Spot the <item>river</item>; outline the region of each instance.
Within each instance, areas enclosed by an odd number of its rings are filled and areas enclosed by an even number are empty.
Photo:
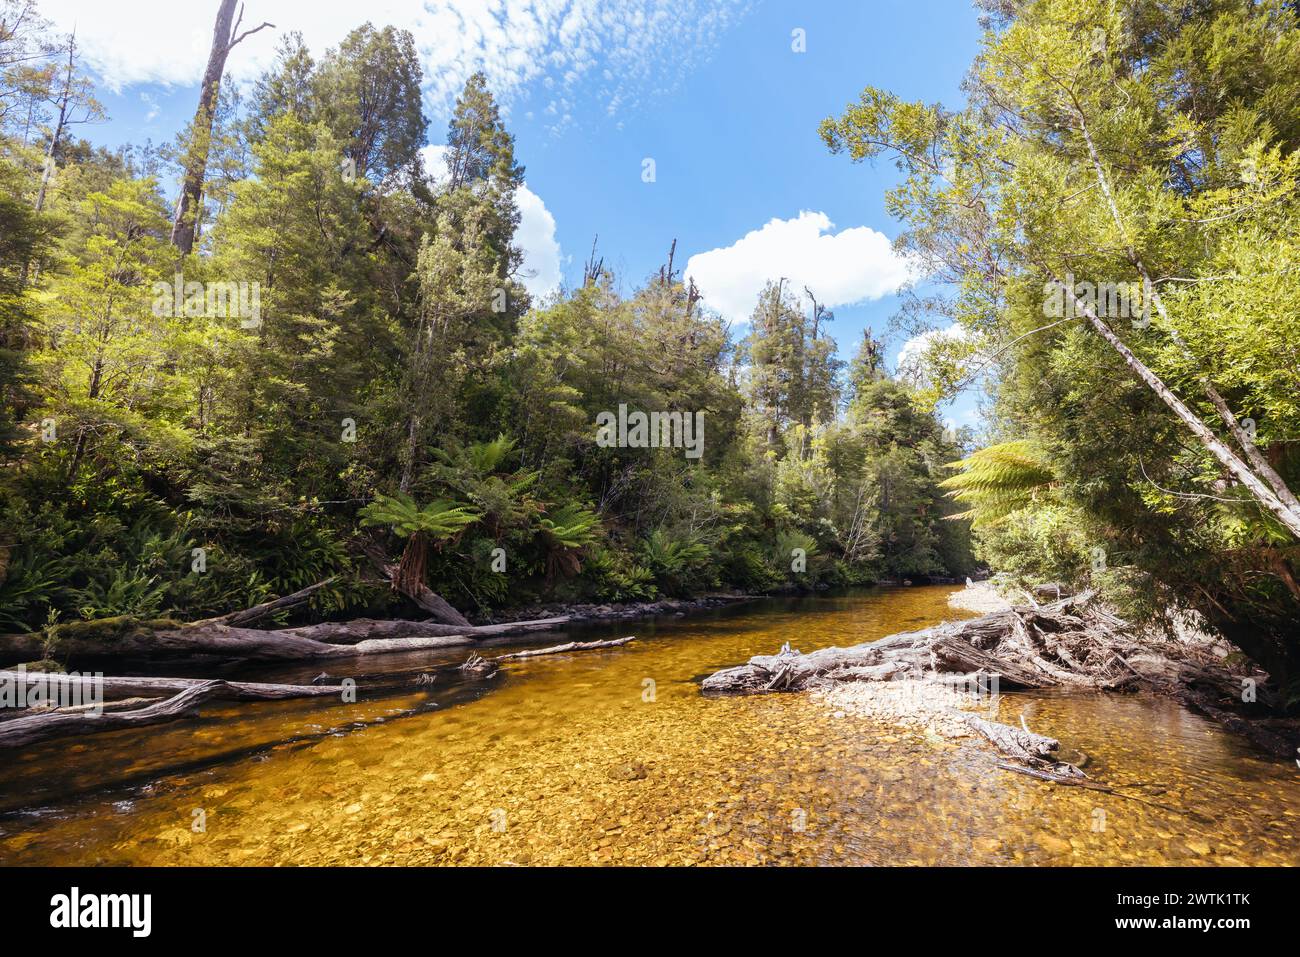
[[[200,719],[46,745],[6,757],[0,781],[0,864],[877,864],[1300,864],[1300,768],[1275,761],[1169,700],[1135,695],[1003,694],[1001,720],[1027,725],[1089,755],[1088,772],[1105,783],[1156,782],[1139,792],[1165,808],[1034,780],[995,768],[986,743],[945,740],[832,713],[826,705],[802,694],[708,700],[698,692],[698,678],[789,642],[801,651],[851,644],[965,615],[946,607],[950,587],[867,589],[833,597],[762,599],[712,613],[587,627],[538,639],[534,646],[636,633],[638,640],[624,648],[509,662],[500,675],[482,682],[445,678],[423,691],[367,700],[363,689],[377,675],[462,660],[465,650],[328,663],[332,678],[356,676],[363,693],[360,703],[305,701],[206,707]],[[320,668],[261,667],[222,675],[253,680],[306,680]]]

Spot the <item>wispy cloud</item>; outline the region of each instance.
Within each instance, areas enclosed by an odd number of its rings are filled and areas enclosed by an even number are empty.
[[[304,3],[300,0],[248,0],[245,27],[269,20],[277,27],[247,38],[231,56],[228,73],[245,82],[272,62],[278,35],[298,29],[315,54],[321,54],[363,21],[409,29],[415,38],[425,72],[425,93],[432,113],[444,116],[469,74],[483,69],[493,90],[507,106],[528,94],[538,98],[540,113],[557,132],[574,123],[577,116],[592,113],[614,118],[671,88],[715,47],[720,35],[745,15],[752,0],[460,0],[367,0],[366,4]],[[131,0],[131,17],[124,19],[119,5],[103,0],[42,0],[42,11],[65,30],[75,26],[87,60],[115,92],[138,83],[193,84],[200,79],[211,40],[216,1]]]
[[[160,113],[160,109],[156,96],[146,92],[140,92],[140,100],[149,108],[144,119],[144,123],[151,123]]]

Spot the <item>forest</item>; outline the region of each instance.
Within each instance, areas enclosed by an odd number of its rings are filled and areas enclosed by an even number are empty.
[[[946,24],[906,4],[840,5],[806,32],[780,3],[750,5],[680,57],[681,86],[646,91],[642,130],[684,127],[696,102],[734,102],[735,156],[680,136],[735,198],[778,171],[815,200],[711,253],[748,250],[744,317],[721,308],[698,264],[717,235],[688,220],[660,235],[614,201],[602,164],[629,153],[613,113],[541,139],[506,72],[429,48],[429,0],[392,25],[358,14],[330,36],[238,0],[204,0],[204,46],[164,142],[105,138],[109,103],[132,105],[51,0],[0,0],[0,744],[15,759],[0,777],[0,864],[520,864],[1295,865],[1300,793],[1300,0],[976,0]],[[555,2],[585,25],[594,88],[619,71],[650,87],[651,35],[702,19],[694,0],[645,0],[624,23],[610,5]],[[581,206],[582,255],[546,294],[529,285],[527,145],[563,171],[544,187]],[[808,279],[808,255],[754,256],[753,236],[810,221],[816,257],[868,236],[907,278],[878,296]],[[534,21],[540,6],[443,2],[462,18],[573,41],[568,20]],[[798,144],[746,163],[798,102]],[[929,76],[913,49],[964,51],[952,83]],[[603,217],[628,245],[654,234],[633,271],[622,249],[585,228]],[[864,205],[827,203],[810,182],[863,183]],[[869,63],[841,55],[856,35],[897,37]],[[821,206],[856,224],[886,215],[891,233],[834,224]],[[554,57],[525,80],[543,88],[570,60]],[[230,70],[254,43],[266,44],[256,70]],[[92,698],[41,700],[50,687]]]
[[[881,345],[867,333],[849,364],[840,360],[826,308],[774,275],[746,327],[737,331],[699,305],[700,293],[673,262],[674,237],[664,236],[665,264],[652,276],[614,277],[594,244],[580,285],[532,302],[520,282],[516,194],[525,170],[482,74],[466,82],[446,131],[445,170],[426,170],[420,151],[432,134],[421,103],[422,69],[409,32],[363,23],[319,60],[289,31],[274,64],[246,93],[210,71],[192,122],[174,144],[106,151],[79,138],[86,125],[105,119],[72,37],[54,37],[32,3],[6,0],[0,43],[3,207],[3,548],[0,561],[0,630],[44,633],[53,648],[61,625],[117,617],[192,620],[229,612],[320,584],[299,618],[393,617],[418,611],[402,594],[421,583],[472,615],[539,601],[627,602],[735,589],[749,592],[961,576],[975,571],[968,526],[940,486],[962,454],[961,438],[886,369]],[[699,454],[602,439],[600,417],[623,408],[649,415],[686,414],[702,430]],[[237,42],[228,2],[217,30]]]

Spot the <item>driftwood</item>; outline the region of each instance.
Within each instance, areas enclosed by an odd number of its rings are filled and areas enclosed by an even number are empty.
[[[501,669],[496,661],[487,659],[475,652],[462,664],[458,668],[461,674],[467,677],[475,679],[485,679],[493,676]]]
[[[29,689],[41,685],[48,687],[63,684],[80,695],[83,701],[88,700],[88,695],[101,691],[106,699],[141,697],[171,696],[205,683],[205,679],[166,677],[107,677],[96,678],[86,675],[67,675],[8,670],[0,672],[0,683],[17,685],[21,679]],[[281,700],[310,697],[338,697],[345,689],[340,685],[306,685],[227,681],[219,689],[220,697],[232,700]]]
[[[1055,754],[1059,749],[1059,742],[1055,739],[1005,725],[984,720],[974,715],[967,715],[966,720],[967,725],[985,737],[1002,752],[1026,762],[1047,761],[1055,761]]]
[[[141,727],[167,722],[193,713],[203,702],[228,695],[224,681],[214,680],[198,683],[159,703],[128,711],[99,713],[53,713],[35,714],[0,723],[0,749],[20,748],[65,736]]]
[[[570,642],[544,648],[511,653],[497,656],[495,660],[499,661],[528,658],[579,651],[593,650],[623,646],[635,640],[635,635],[623,638],[589,642]]]
[[[259,660],[309,660],[470,645],[483,638],[551,629],[569,622],[567,615],[556,618],[482,626],[455,627],[433,622],[357,620],[275,630],[261,630],[208,622],[185,624],[169,620],[145,621],[123,618],[68,623],[57,627],[57,654],[62,658],[142,657],[151,660],[205,656]],[[0,664],[37,660],[46,654],[46,643],[40,634],[0,635]]]
[[[56,714],[101,713],[133,710],[165,700],[160,697],[131,697],[112,701],[106,701],[99,704],[86,704],[53,708],[47,713]],[[25,717],[29,714],[20,712],[18,716]]]
[[[828,688],[845,681],[940,680],[945,675],[960,675],[978,687],[1003,690],[1067,687],[1107,691],[1140,687],[1174,696],[1277,756],[1294,758],[1296,744],[1275,731],[1235,713],[1231,705],[1240,698],[1242,677],[1188,645],[1142,640],[1133,629],[1084,593],[1044,605],[1018,606],[972,619],[894,635],[850,648],[826,648],[804,655],[785,647],[779,655],[757,655],[743,665],[722,670],[702,681],[703,694],[730,695]],[[1053,759],[1041,747],[1051,740],[975,718],[972,726],[1005,754],[1054,779],[1084,777],[1078,767]]]

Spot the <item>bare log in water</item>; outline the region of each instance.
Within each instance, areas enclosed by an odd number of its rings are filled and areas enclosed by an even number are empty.
[[[127,711],[95,713],[53,713],[36,714],[0,723],[0,749],[10,749],[29,746],[53,739],[74,735],[142,727],[167,722],[193,713],[202,703],[228,694],[224,681],[213,680],[201,682],[168,699],[146,707]]]
[[[982,735],[1003,753],[1029,763],[1040,761],[1055,761],[1055,755],[1059,750],[1059,742],[1055,739],[1006,725],[985,720],[973,715],[968,715],[965,720],[968,726]]]
[[[552,629],[569,622],[567,615],[554,618],[483,626],[456,627],[433,622],[357,620],[275,630],[261,630],[208,622],[185,624],[169,620],[142,621],[128,618],[69,623],[57,627],[55,649],[61,658],[141,657],[153,660],[205,656],[258,660],[296,661],[450,647],[470,644],[488,637]],[[47,652],[45,640],[38,634],[0,636],[0,662],[14,663],[39,659]]]
[[[206,679],[175,677],[99,677],[6,670],[0,672],[0,683],[10,684],[18,689],[20,682],[26,686],[22,691],[24,700],[32,699],[31,689],[39,687],[50,689],[63,684],[71,695],[85,702],[102,691],[105,699],[170,696],[205,683]],[[283,700],[300,698],[340,696],[345,689],[340,685],[307,685],[227,681],[222,683],[219,696],[232,700]]]
[[[635,635],[617,639],[588,642],[571,642],[539,649],[529,650],[496,656],[496,661],[527,658],[580,651],[593,650],[623,646],[635,640]]]

